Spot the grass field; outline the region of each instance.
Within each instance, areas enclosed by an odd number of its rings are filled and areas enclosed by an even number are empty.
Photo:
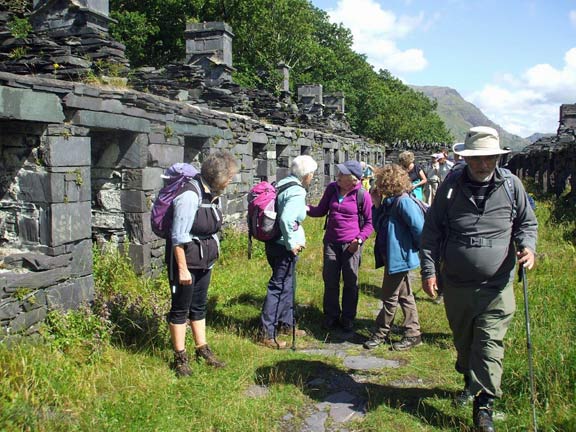
[[[168,311],[168,288],[166,280],[142,280],[131,273],[128,261],[115,254],[99,255],[95,263],[98,296],[94,306],[66,314],[52,313],[42,331],[43,338],[0,343],[0,431],[274,431],[297,430],[307,408],[322,399],[304,384],[320,370],[347,377],[341,358],[305,355],[300,348],[321,346],[330,339],[320,326],[322,315],[321,241],[323,220],[305,220],[309,243],[299,262],[297,298],[301,326],[310,333],[299,341],[297,351],[275,351],[256,344],[259,315],[270,273],[261,244],[257,244],[254,259],[246,260],[246,236],[228,231],[223,242],[223,256],[215,268],[209,294],[208,335],[210,345],[229,365],[217,372],[202,364],[194,364],[192,377],[178,380],[168,366],[172,355],[164,314]],[[576,431],[576,288],[575,211],[543,199],[538,202],[537,214],[540,223],[539,258],[536,268],[529,273],[529,291],[539,431]],[[401,360],[404,367],[374,372],[363,388],[368,405],[364,419],[345,425],[348,431],[471,431],[470,408],[454,408],[451,395],[461,387],[460,377],[453,369],[455,354],[442,305],[433,304],[416,284],[416,293],[425,345],[401,354],[381,348],[374,351],[375,356]],[[531,428],[530,392],[521,284],[516,285],[518,309],[506,341],[503,384],[504,395],[495,409],[503,414],[496,423],[498,431],[525,431]],[[366,245],[361,271],[361,294],[357,327],[359,335],[368,335],[377,309],[382,270],[373,270],[372,239]],[[265,384],[270,391],[262,398],[248,398],[244,392],[254,384]],[[390,384],[399,380],[420,384],[398,388]],[[288,412],[294,416],[290,428],[282,419]]]

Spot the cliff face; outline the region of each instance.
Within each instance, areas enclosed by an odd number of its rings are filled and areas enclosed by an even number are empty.
[[[479,126],[489,126],[498,130],[501,138],[502,147],[509,147],[514,150],[520,150],[531,143],[528,140],[515,135],[511,134],[485,116],[480,109],[471,103],[466,101],[456,90],[448,87],[426,86],[411,86],[414,90],[419,91],[428,97],[437,101],[438,105],[437,112],[453,135],[456,142],[461,142],[470,127]]]

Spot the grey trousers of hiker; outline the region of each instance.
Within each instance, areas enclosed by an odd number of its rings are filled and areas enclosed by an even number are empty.
[[[513,279],[504,287],[464,288],[452,285],[446,280],[444,286],[444,302],[449,323],[453,333],[453,338],[457,353],[456,371],[470,376],[470,392],[475,395],[482,392],[494,397],[501,397],[501,391],[502,363],[504,355],[503,341],[515,311],[515,300],[513,288]]]
[[[376,319],[376,335],[380,337],[385,337],[389,335],[398,305],[402,310],[404,317],[403,327],[405,328],[404,336],[409,337],[415,337],[421,334],[418,314],[415,300],[409,277],[409,271],[392,274],[384,273],[382,288],[382,296],[383,306]]]
[[[324,241],[323,266],[324,293],[323,302],[323,311],[325,316],[338,321],[339,317],[352,321],[356,318],[359,296],[358,275],[361,258],[362,247],[360,247],[353,255],[347,250],[349,243],[332,243]],[[342,297],[341,307],[340,305],[340,279],[341,275],[343,280]]]

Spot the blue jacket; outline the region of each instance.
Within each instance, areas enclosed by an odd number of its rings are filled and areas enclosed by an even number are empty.
[[[305,246],[306,242],[305,234],[302,223],[306,216],[306,189],[295,185],[288,188],[278,196],[278,206],[277,211],[280,215],[279,226],[282,234],[277,243],[282,244],[288,250],[292,250],[298,245]],[[301,185],[300,179],[292,175],[290,175],[277,182],[277,186],[281,186],[289,182],[295,182]]]
[[[382,205],[377,209],[373,207],[373,224],[377,231],[377,235],[374,249],[377,269],[384,264],[389,275],[415,269],[420,266],[419,253],[420,240],[424,222],[424,216],[422,211],[412,199],[406,195],[398,197],[390,197],[383,200]],[[386,249],[384,254],[381,253],[384,246]],[[386,257],[384,262],[383,255]]]

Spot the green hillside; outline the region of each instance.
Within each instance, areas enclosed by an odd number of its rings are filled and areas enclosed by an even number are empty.
[[[410,86],[415,90],[422,93],[431,99],[437,101],[437,112],[454,137],[456,142],[463,142],[466,133],[470,127],[479,126],[491,126],[498,130],[500,135],[503,147],[509,147],[515,150],[520,150],[531,143],[528,140],[509,133],[488,118],[473,104],[464,100],[460,94],[455,90],[449,87],[427,86]]]

